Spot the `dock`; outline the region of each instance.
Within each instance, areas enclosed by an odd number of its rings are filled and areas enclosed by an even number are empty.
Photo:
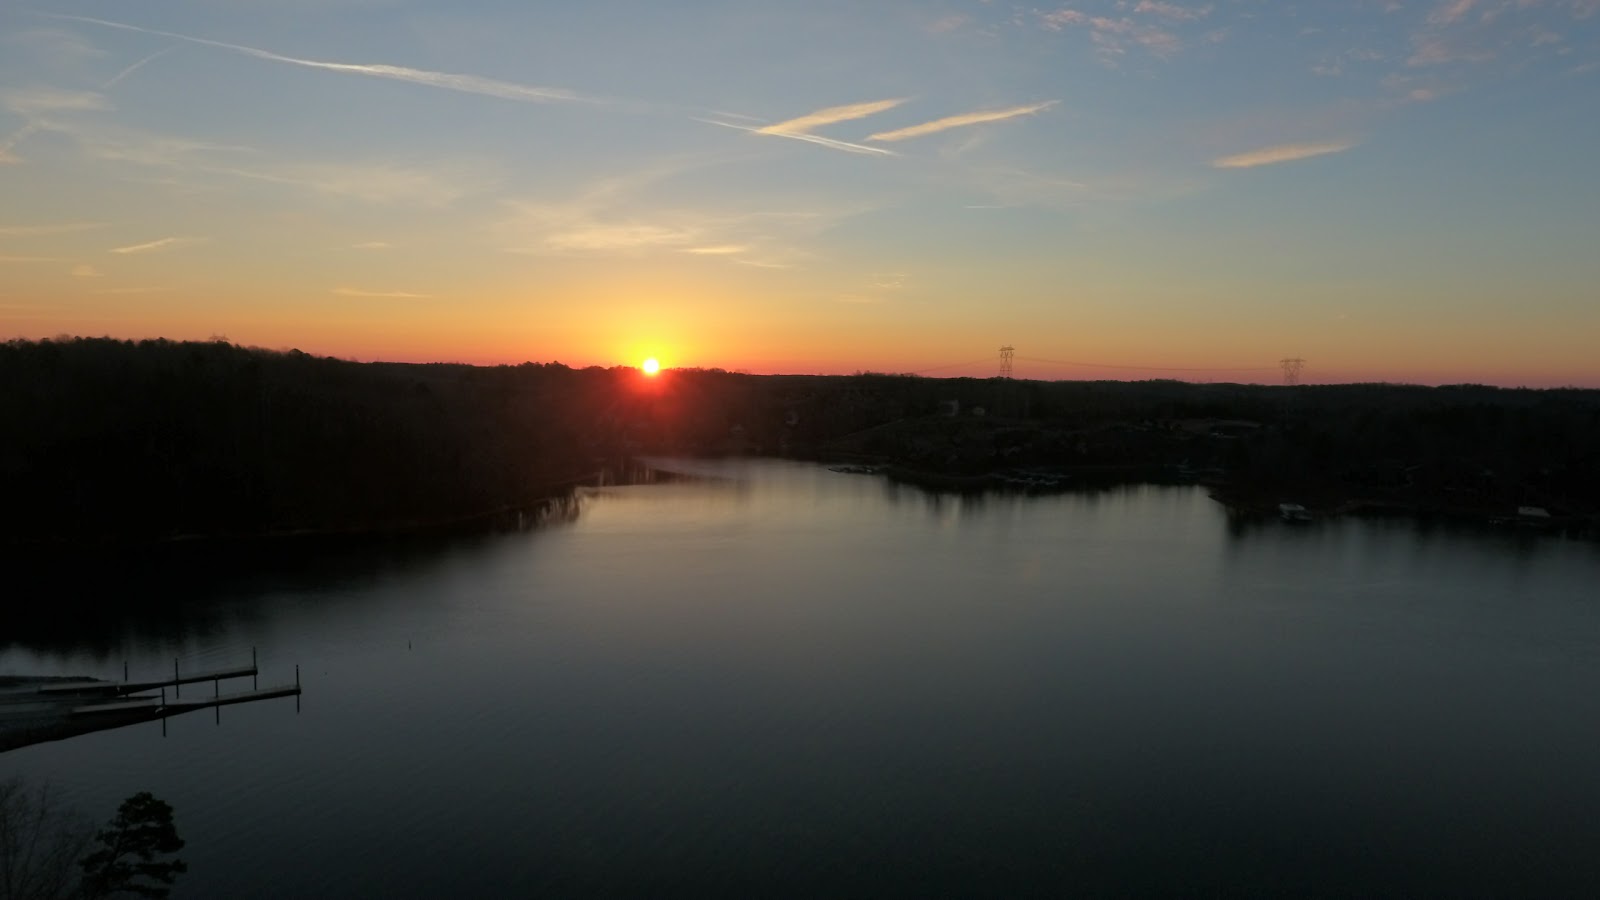
[[[258,668],[254,664],[244,667],[236,667],[183,675],[176,675],[171,678],[133,682],[73,681],[41,686],[37,692],[45,694],[106,693],[130,694],[166,687],[176,687],[186,684],[227,680],[246,677],[255,678],[259,673]]]
[[[0,752],[33,744],[160,719],[164,735],[167,717],[209,708],[216,710],[220,726],[220,707],[302,695],[297,664],[294,683],[264,688],[255,685],[259,672],[252,649],[252,664],[183,674],[176,659],[171,678],[128,680],[126,664],[122,681],[28,677],[4,679],[0,686]],[[212,681],[212,696],[180,696],[181,686]],[[252,678],[252,689],[223,694],[221,682],[241,678]]]

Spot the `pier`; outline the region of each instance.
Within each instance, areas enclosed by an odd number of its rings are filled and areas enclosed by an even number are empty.
[[[33,744],[160,719],[165,734],[165,720],[171,716],[209,708],[214,709],[220,725],[220,707],[286,697],[299,697],[302,692],[297,664],[294,683],[264,688],[258,686],[259,671],[253,648],[251,664],[183,674],[178,660],[174,660],[172,677],[131,681],[125,664],[123,681],[50,678],[0,678],[0,752]],[[212,682],[212,696],[181,696],[182,686]],[[251,689],[223,694],[221,682],[250,677]]]

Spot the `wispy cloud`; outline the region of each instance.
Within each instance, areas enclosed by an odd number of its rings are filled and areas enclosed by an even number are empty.
[[[1159,0],[1142,0],[1133,8],[1136,14],[1148,14],[1171,21],[1182,22],[1196,21],[1209,15],[1214,7],[1208,4],[1203,6],[1191,7]]]
[[[351,245],[351,249],[374,250],[382,250],[391,249],[392,245],[388,242],[375,240],[362,242]]]
[[[0,236],[7,237],[51,235],[78,232],[106,227],[110,223],[88,222],[66,223],[26,225],[0,226]]]
[[[793,119],[754,129],[755,133],[788,136],[806,134],[817,128],[834,123],[864,118],[895,107],[905,102],[904,98],[874,101],[824,108]]]
[[[435,208],[447,206],[465,196],[490,190],[499,182],[490,165],[448,164],[427,169],[389,163],[371,162],[363,164],[326,163],[289,164],[259,167],[199,167],[201,171],[308,189],[320,193],[353,198],[375,203],[406,203]]]
[[[735,255],[745,252],[748,248],[743,245],[724,245],[702,246],[684,248],[683,252],[699,255]]]
[[[1473,8],[1476,4],[1476,0],[1445,0],[1428,13],[1427,21],[1431,24],[1438,25],[1448,25],[1456,23],[1465,17]]]
[[[770,131],[760,128],[744,126],[712,119],[696,119],[702,122],[754,134],[762,134],[793,139],[816,144],[847,152],[875,155],[896,155],[891,151],[881,148],[867,146],[834,139],[812,134],[782,131]]]
[[[35,114],[68,111],[106,110],[110,106],[100,93],[89,91],[66,91],[49,88],[34,88],[21,91],[0,92],[0,104],[23,116],[27,120],[21,128],[0,142],[0,163],[19,163],[23,160],[12,151],[35,133],[46,128],[46,123],[36,118]],[[120,71],[99,86],[100,91],[109,90],[151,61],[169,52],[171,47],[143,57]]]
[[[953,32],[969,24],[972,20],[969,16],[962,14],[948,14],[930,22],[925,26],[927,31],[938,34]]]
[[[55,18],[169,38],[241,53],[260,59],[308,68],[408,82],[443,89],[524,102],[601,102],[596,98],[585,97],[569,90],[526,85],[466,74],[441,72],[384,64],[360,64],[314,60],[289,56],[257,48],[95,18],[61,14],[47,14]]]
[[[1165,58],[1175,54],[1183,48],[1183,42],[1178,34],[1164,27],[1127,17],[1116,18],[1088,14],[1074,8],[1062,8],[1051,12],[1038,14],[1040,23],[1049,30],[1061,31],[1071,27],[1087,29],[1097,54],[1104,63],[1113,64],[1126,53],[1130,44],[1139,46],[1158,57]],[[1193,11],[1165,3],[1141,3],[1135,11],[1164,21],[1188,24],[1195,22],[1208,12]]]
[[[140,295],[166,292],[172,289],[166,287],[146,286],[129,286],[94,290],[92,293],[99,295]]]
[[[244,179],[384,204],[411,204],[439,209],[467,196],[487,192],[499,186],[498,166],[480,159],[439,162],[423,167],[383,160],[348,162],[268,162],[254,148],[192,140],[100,123],[53,123],[49,127],[76,140],[90,156],[98,159],[180,171],[184,173]]]
[[[428,294],[400,291],[375,291],[346,287],[334,288],[331,293],[341,296],[360,298],[389,299],[429,299],[432,295]]]
[[[106,54],[77,34],[65,29],[38,27],[13,31],[0,38],[0,42],[18,48],[7,55],[30,55],[35,61],[52,63],[57,68],[70,71]]]
[[[1219,158],[1212,162],[1214,168],[1241,169],[1301,160],[1345,151],[1355,146],[1355,142],[1326,142],[1277,145]]]
[[[633,255],[657,253],[688,254],[737,264],[781,268],[808,257],[801,244],[847,218],[865,211],[862,207],[794,209],[760,211],[701,208],[664,208],[637,195],[641,189],[673,172],[656,169],[640,174],[599,179],[566,201],[507,201],[508,216],[496,226],[504,252],[528,255]]]
[[[871,135],[867,140],[889,142],[910,139],[955,128],[1005,120],[1033,114],[1055,105],[1057,100],[1043,103],[998,110],[979,111],[950,116],[913,126]]]
[[[113,248],[109,252],[117,254],[137,254],[165,250],[184,245],[202,242],[206,240],[205,238],[186,237],[167,237],[143,243]]]
[[[97,270],[94,266],[86,264],[81,264],[73,267],[69,272],[73,277],[80,278],[97,278],[102,277],[102,273]]]
[[[0,106],[25,117],[41,113],[102,110],[108,107],[107,101],[102,94],[96,91],[69,90],[44,86],[0,90]]]
[[[546,245],[552,249],[575,251],[615,251],[654,247],[680,247],[699,238],[698,229],[673,224],[623,223],[594,225],[551,234],[546,239]]]

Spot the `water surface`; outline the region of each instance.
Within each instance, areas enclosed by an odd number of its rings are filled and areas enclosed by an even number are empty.
[[[1015,896],[1019,894],[1594,894],[1600,876],[1600,551],[1589,543],[1346,519],[1302,526],[1233,520],[1199,488],[1133,487],[1050,496],[940,496],[804,464],[767,461],[664,461],[693,480],[586,491],[571,514],[528,532],[196,572],[146,567],[131,575],[143,589],[171,590],[171,603],[48,632],[0,633],[0,674],[141,674],[242,663],[258,647],[265,683],[303,674],[303,707],[280,700],[169,720],[35,747],[0,755],[0,771],[52,780],[98,819],[133,791],[150,790],[175,805],[190,867],[177,897],[565,895]]]

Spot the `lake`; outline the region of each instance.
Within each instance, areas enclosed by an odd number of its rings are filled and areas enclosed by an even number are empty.
[[[190,869],[176,897],[703,896],[1333,895],[1596,895],[1600,881],[1600,546],[1552,537],[1385,520],[1341,519],[1300,524],[1232,518],[1199,487],[1132,486],[1039,496],[935,494],[802,463],[760,460],[658,460],[683,479],[592,489],[527,531],[288,558],[251,567],[142,567],[127,588],[172,598],[124,616],[41,632],[0,627],[0,674],[148,675],[247,663],[257,647],[264,686],[302,676],[304,695],[187,716],[0,754],[0,772],[48,780],[97,821],[131,793],[148,789],[174,806]]]

